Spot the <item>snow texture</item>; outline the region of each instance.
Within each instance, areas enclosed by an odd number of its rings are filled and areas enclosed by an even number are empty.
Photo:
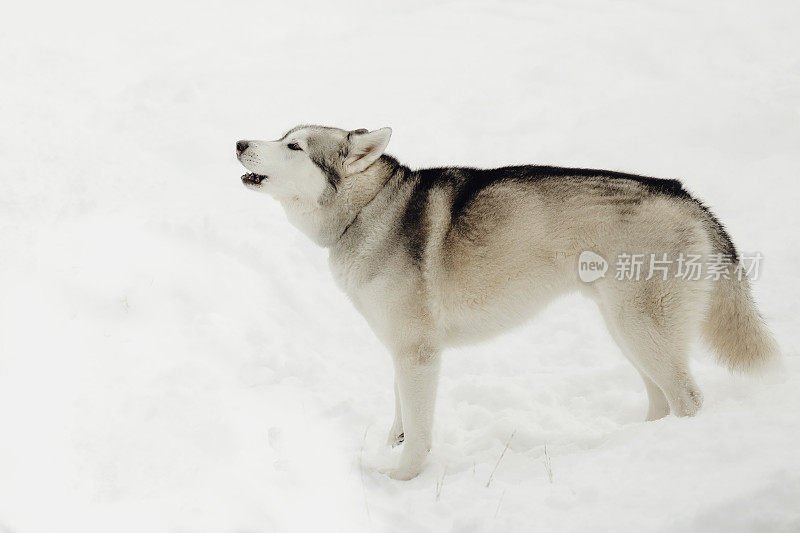
[[[5,6],[0,37],[0,169],[0,532],[545,531],[800,531],[800,406],[798,197],[800,166],[800,8],[797,2],[618,1],[315,3],[293,2],[166,3],[18,2]],[[489,167],[517,163],[597,167],[680,179],[720,216],[740,249],[765,254],[754,297],[785,353],[781,369],[758,379],[730,375],[699,345],[693,352],[693,370],[706,397],[698,417],[643,423],[647,399],[639,377],[613,344],[593,304],[575,295],[558,301],[524,327],[481,345],[445,353],[432,450],[424,473],[407,483],[380,474],[400,453],[384,446],[393,412],[391,359],[330,277],[326,254],[289,225],[279,205],[242,187],[233,144],[238,139],[274,139],[296,123],[395,129],[388,151],[414,167],[449,164]]]

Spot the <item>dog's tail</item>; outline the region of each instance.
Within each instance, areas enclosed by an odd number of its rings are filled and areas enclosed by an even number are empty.
[[[713,288],[710,297],[710,305],[702,330],[704,339],[715,350],[719,361],[732,370],[749,372],[761,370],[777,359],[779,352],[777,344],[764,323],[751,296],[749,284],[746,277],[739,278],[731,271],[729,279],[720,279],[713,282]]]
[[[732,263],[728,265],[726,274],[719,279],[711,282],[713,286],[710,295],[710,304],[702,328],[702,335],[707,344],[716,352],[719,361],[733,371],[755,372],[764,369],[777,360],[779,355],[778,346],[759,313],[751,295],[749,280],[739,268],[742,259],[723,225],[705,205],[695,199],[705,216],[706,228],[711,239],[711,245],[713,252],[731,259]]]

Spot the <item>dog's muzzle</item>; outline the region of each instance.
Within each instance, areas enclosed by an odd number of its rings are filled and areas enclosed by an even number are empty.
[[[263,175],[252,173],[248,173],[240,177],[242,182],[246,184],[254,184],[256,185],[261,184],[262,181],[265,181],[269,178],[265,175]]]

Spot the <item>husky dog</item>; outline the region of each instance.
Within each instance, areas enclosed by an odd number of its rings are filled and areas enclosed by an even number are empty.
[[[388,473],[393,479],[411,479],[419,473],[429,450],[441,352],[446,347],[483,339],[519,324],[558,295],[576,289],[595,301],[615,341],[642,377],[649,401],[647,421],[670,415],[691,416],[699,410],[703,397],[688,369],[688,346],[697,337],[703,337],[730,369],[751,370],[761,367],[777,354],[777,347],[751,299],[747,278],[734,275],[741,261],[723,225],[676,180],[664,180],[608,171],[540,166],[516,166],[487,170],[471,168],[435,168],[412,170],[384,153],[392,133],[391,128],[346,130],[319,126],[298,126],[276,141],[237,141],[237,158],[249,172],[240,178],[247,188],[270,194],[282,204],[290,221],[315,242],[329,249],[329,261],[334,277],[392,355],[395,372],[395,413],[388,444],[404,444],[398,467]],[[603,276],[587,284],[578,275],[578,258],[586,251],[608,260],[636,253],[651,259],[641,264],[642,277]],[[683,254],[729,257],[718,278],[687,279],[679,273]],[[656,276],[651,269],[660,261]]]

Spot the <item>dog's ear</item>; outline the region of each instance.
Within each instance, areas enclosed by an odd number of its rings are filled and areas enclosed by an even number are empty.
[[[345,170],[347,175],[351,175],[363,171],[383,154],[390,139],[392,132],[391,128],[386,127],[370,132],[365,129],[354,130],[348,133],[349,149],[347,157],[345,159]]]

